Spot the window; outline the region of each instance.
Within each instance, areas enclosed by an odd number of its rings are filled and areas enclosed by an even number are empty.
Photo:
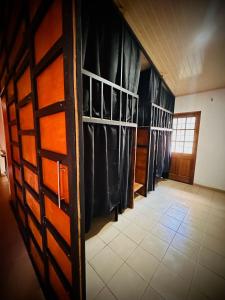
[[[196,118],[194,117],[181,117],[177,118],[174,118],[173,121],[172,143],[171,147],[171,151],[177,153],[192,154],[193,148],[194,138],[195,128],[195,124]]]

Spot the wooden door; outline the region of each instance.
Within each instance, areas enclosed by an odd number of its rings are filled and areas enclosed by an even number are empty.
[[[174,114],[173,125],[172,141],[171,150],[171,165],[169,174],[169,178],[175,180],[193,185],[195,167],[197,150],[200,120],[200,112],[192,112],[190,113],[184,113]]]
[[[31,259],[36,272],[49,299],[85,299],[85,280],[84,231],[81,216],[83,208],[81,198],[82,178],[80,174],[82,155],[82,143],[79,137],[82,132],[79,117],[82,108],[78,105],[77,92],[76,61],[79,57],[76,46],[76,28],[75,9],[73,1],[52,0],[48,1],[19,1],[21,14],[16,22],[18,26],[13,29],[14,35],[13,39],[4,43],[13,47],[9,50],[8,60],[5,64],[6,68],[7,80],[1,79],[3,106],[8,108],[4,118],[8,126],[10,151],[6,154],[11,155],[13,175],[13,185],[15,189],[15,198],[12,194],[15,213]]]

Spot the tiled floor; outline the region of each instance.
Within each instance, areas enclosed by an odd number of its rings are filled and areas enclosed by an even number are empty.
[[[134,210],[127,209],[123,215],[119,215],[119,221],[105,223],[105,220],[99,220],[94,224],[92,232],[88,234],[86,242],[87,298],[100,300],[121,299],[133,300],[138,299],[152,300],[161,299],[191,299],[195,300],[212,299],[218,300],[225,299],[225,194],[172,181],[160,182],[156,190],[146,198],[139,197],[135,202]]]
[[[9,198],[8,183],[5,177],[0,177],[0,258],[0,299],[7,300],[44,300],[44,297],[35,274],[31,263],[18,228],[13,214],[9,205]]]

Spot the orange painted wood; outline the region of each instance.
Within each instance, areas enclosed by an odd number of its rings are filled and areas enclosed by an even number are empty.
[[[28,214],[28,224],[30,229],[33,234],[34,237],[41,249],[43,252],[42,236],[38,229],[37,228],[31,217]]]
[[[38,269],[40,274],[42,278],[43,280],[45,276],[44,275],[44,265],[42,260],[32,240],[30,238],[30,247],[31,255],[37,268]]]
[[[51,263],[49,263],[49,275],[50,283],[57,296],[59,300],[69,300],[70,298],[68,294],[65,290],[64,287],[61,282]]]
[[[21,189],[17,186],[16,188],[16,192],[18,197],[21,202],[22,205],[23,203],[23,198]]]
[[[30,73],[30,69],[28,66],[27,68],[24,72],[19,79],[17,83],[17,87],[18,101],[20,101],[21,100],[31,92],[31,82]]]
[[[26,225],[25,220],[25,215],[23,210],[19,204],[18,206],[18,212],[20,219],[25,227],[26,226],[25,223]]]
[[[70,283],[72,282],[72,281],[71,263],[69,259],[58,244],[53,236],[47,228],[47,241],[48,247],[50,251],[59,265],[62,271]]]
[[[11,127],[11,135],[12,141],[17,142],[18,142],[18,132],[17,127],[18,126],[14,125],[12,126]]]
[[[46,158],[42,158],[42,164],[43,182],[45,186],[46,186],[53,191],[53,192],[57,194],[58,190],[57,179],[58,178],[57,173],[57,163],[54,161],[50,160]],[[65,165],[61,165],[61,175],[61,199],[62,199],[67,203],[69,203],[68,181],[68,169]]]
[[[15,177],[16,179],[20,184],[22,187],[22,180],[21,173],[20,169],[15,166],[14,171],[15,169]]]
[[[29,169],[24,165],[24,176],[25,182],[29,184],[37,193],[39,192],[38,187],[38,176]]]
[[[16,118],[16,110],[15,103],[12,103],[9,107],[9,115],[10,121],[14,121]]]
[[[8,99],[11,99],[14,95],[14,85],[13,80],[10,80],[7,88],[8,95]]]
[[[61,0],[54,0],[47,13],[38,28],[36,32],[34,37],[35,53],[35,60],[37,64],[41,59],[54,44],[62,35],[62,5]],[[36,1],[31,1],[34,2]]]
[[[63,154],[67,154],[66,135],[66,127],[65,112],[61,112],[59,113],[40,118],[40,126],[41,144],[41,148],[45,150],[49,150],[55,152]]]
[[[19,147],[15,146],[11,147],[13,148],[12,152],[13,150],[13,158],[16,162],[20,164],[20,160]]]
[[[142,186],[143,188],[143,184],[138,183],[134,182],[134,189],[133,187],[134,191],[135,192],[137,192]]]
[[[36,156],[36,146],[35,137],[33,136],[22,135],[21,139],[22,143],[22,151],[23,159],[29,162],[33,165],[35,166],[37,165]]]
[[[136,162],[135,177],[135,181],[144,185],[146,184],[146,172],[147,166],[148,152],[148,148],[137,147],[136,152]]]
[[[37,78],[37,86],[38,102],[39,108],[42,108],[54,103],[64,100],[65,96],[64,95],[64,74],[63,55],[59,55]]]
[[[37,200],[36,201],[27,189],[25,190],[26,196],[26,200],[27,204],[35,216],[37,220],[38,220],[40,224],[41,222],[40,206]]]
[[[70,220],[68,216],[54,203],[47,197],[45,195],[44,199],[45,203],[45,213],[47,218],[65,240],[70,246],[71,241],[70,240]]]
[[[138,128],[137,131],[137,144],[140,145],[145,145],[147,146],[149,142],[149,129],[143,128]]]
[[[19,109],[20,121],[20,126],[21,130],[30,130],[34,129],[33,111],[33,107],[32,103],[28,103],[28,104]]]
[[[9,66],[10,68],[14,65],[16,57],[21,47],[24,40],[25,26],[25,22],[23,21],[20,26],[17,34],[16,39],[13,44],[9,58]]]

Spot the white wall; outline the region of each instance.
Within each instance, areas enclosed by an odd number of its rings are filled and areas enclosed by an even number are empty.
[[[200,129],[199,136],[197,155],[195,172],[194,183],[207,186],[218,189],[225,190],[225,88],[191,95],[177,97],[175,103],[175,113],[184,112],[201,111]]]

